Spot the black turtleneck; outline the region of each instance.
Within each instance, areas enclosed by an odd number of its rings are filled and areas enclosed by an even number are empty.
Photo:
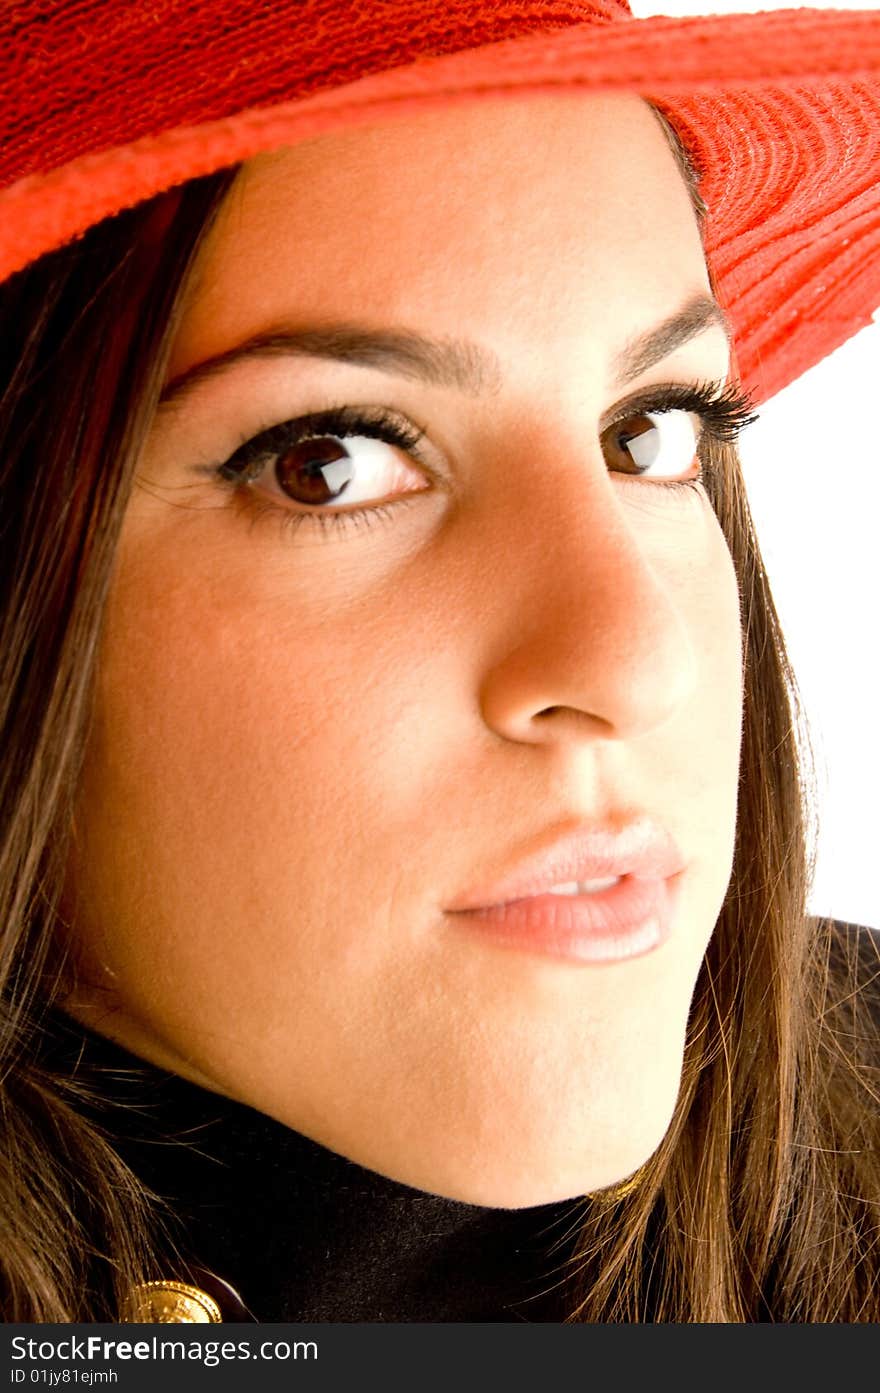
[[[563,1322],[564,1259],[577,1232],[583,1201],[573,1200],[521,1210],[494,1209],[446,1199],[404,1185],[358,1165],[258,1111],[203,1088],[150,1063],[56,1011],[50,1016],[49,1048],[54,1066],[94,1082],[96,1073],[107,1105],[95,1114],[136,1176],[168,1202],[180,1227],[175,1238],[192,1269],[213,1274],[238,1292],[246,1311],[223,1301],[224,1319],[269,1322]],[[188,1280],[186,1272],[168,1270],[155,1276]]]

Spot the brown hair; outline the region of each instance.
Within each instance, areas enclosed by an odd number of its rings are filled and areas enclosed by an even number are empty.
[[[154,1276],[173,1245],[163,1208],[116,1156],[112,1134],[86,1117],[88,1099],[101,1100],[101,1076],[59,1074],[40,1055],[46,1012],[61,996],[71,971],[57,930],[59,896],[107,589],[136,459],[155,410],[192,260],[236,172],[232,169],[189,183],[94,228],[77,243],[47,256],[0,287],[3,368],[0,377],[0,534],[0,706],[3,727],[0,980],[0,1114],[6,1119],[0,1169],[0,1302],[7,1321],[117,1321],[133,1285]],[[576,1259],[565,1275],[570,1321],[871,1321],[879,1318],[880,1256],[872,1237],[880,1220],[877,1089],[880,1042],[857,984],[856,939],[836,940],[831,921],[812,921],[805,912],[815,858],[813,758],[798,693],[754,533],[736,451],[730,444],[707,447],[708,489],[738,576],[744,641],[745,703],[736,846],[731,882],[694,991],[678,1105],[668,1135],[631,1184],[585,1198]],[[661,117],[702,222],[696,175],[668,122]]]
[[[153,1269],[158,1217],[144,1191],[116,1155],[111,1139],[83,1116],[90,1083],[61,1076],[40,1063],[40,1044],[47,1010],[62,994],[68,967],[57,926],[72,808],[85,740],[102,615],[120,526],[139,450],[157,405],[187,269],[234,173],[226,172],[173,191],[95,227],[78,242],[47,256],[0,285],[0,478],[2,485],[0,568],[0,725],[4,755],[0,772],[0,1111],[4,1133],[0,1164],[0,1305],[7,1321],[114,1321],[135,1275]],[[99,1100],[102,1082],[95,1078],[90,1089]]]

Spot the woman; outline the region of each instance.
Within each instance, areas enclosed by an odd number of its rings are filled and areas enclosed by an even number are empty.
[[[497,93],[279,139],[256,98],[210,167],[183,166],[175,139],[115,165],[120,214],[105,220],[103,155],[143,134],[134,121],[52,178],[22,165],[9,192],[21,214],[4,291],[4,695],[6,699],[5,1018],[4,1298],[6,1319],[874,1321],[880,1317],[875,1231],[880,1201],[870,935],[810,919],[809,767],[795,734],[797,695],[739,476],[735,438],[754,413],[746,375],[776,388],[874,308],[854,300],[844,331],[809,329],[735,339],[717,260],[707,260],[707,208],[681,132],[639,91],[529,90],[516,98]],[[563,6],[506,18],[487,6],[478,42],[539,40],[548,59]],[[475,44],[457,11],[443,7],[450,51]],[[861,247],[863,301],[880,266],[877,237]],[[187,130],[170,106],[152,130]],[[576,37],[606,33],[581,11]],[[238,42],[263,55],[268,32]]]

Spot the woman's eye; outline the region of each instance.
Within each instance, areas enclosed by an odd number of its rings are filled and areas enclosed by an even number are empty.
[[[403,465],[394,446],[374,437],[353,435],[340,439],[330,435],[310,437],[286,447],[265,461],[262,477],[267,492],[279,494],[293,503],[308,507],[318,507],[336,504],[344,505],[382,500],[403,492],[420,491],[426,484],[412,468]]]
[[[259,495],[278,508],[288,504],[290,517],[302,520],[337,513],[340,523],[357,515],[346,511],[351,505],[368,504],[379,510],[381,502],[432,488],[424,472],[416,468],[417,445],[424,433],[389,411],[343,407],[288,420],[253,437],[215,470],[223,481],[238,488],[244,486],[250,495]]]
[[[675,410],[637,412],[614,423],[602,434],[602,445],[609,468],[625,471],[637,477],[648,476],[652,479],[656,474],[658,482],[674,482],[676,475],[688,470],[696,459],[701,432],[698,420],[692,412]]]

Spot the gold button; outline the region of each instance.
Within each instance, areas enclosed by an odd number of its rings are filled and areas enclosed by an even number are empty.
[[[126,1304],[121,1319],[122,1323],[223,1323],[219,1305],[204,1291],[197,1287],[173,1280],[156,1280],[141,1284],[134,1288]]]

